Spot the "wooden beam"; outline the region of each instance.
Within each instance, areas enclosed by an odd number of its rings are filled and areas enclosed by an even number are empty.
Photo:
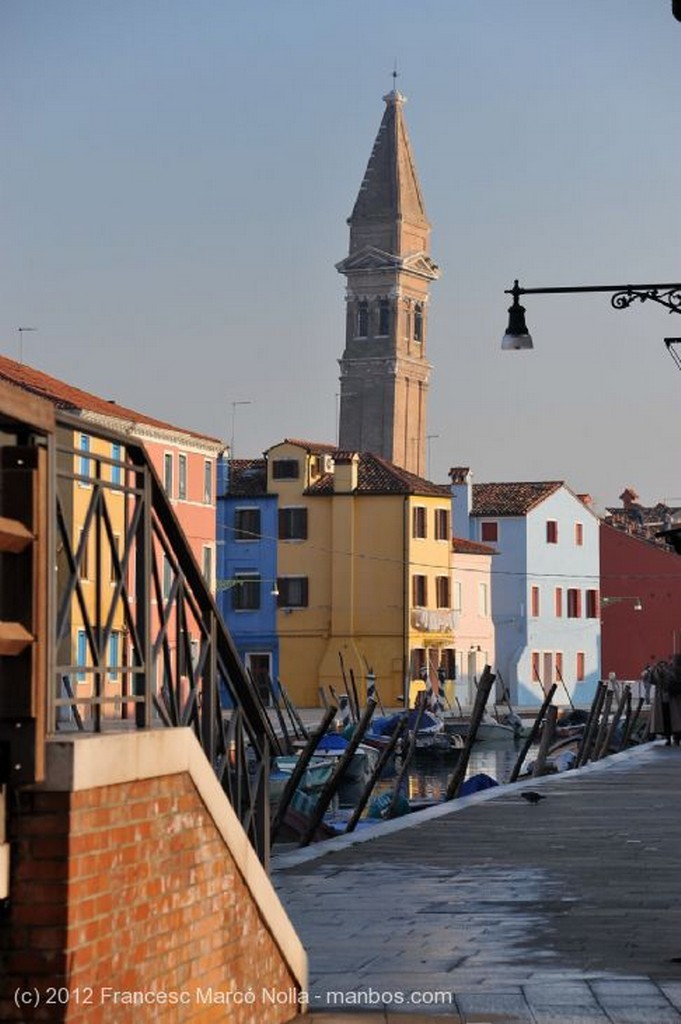
[[[0,655],[5,656],[15,656],[21,653],[29,646],[33,643],[33,637],[21,624],[14,622],[0,622]]]
[[[33,536],[30,530],[23,524],[17,520],[7,518],[0,516],[0,551],[12,553],[20,553],[26,549],[33,541]]]
[[[0,414],[15,421],[20,424],[26,424],[42,432],[51,433],[55,431],[55,418],[54,407],[52,403],[24,390],[19,386],[13,386],[5,381],[0,380]]]

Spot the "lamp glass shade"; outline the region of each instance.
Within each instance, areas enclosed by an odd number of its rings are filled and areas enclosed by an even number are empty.
[[[529,350],[533,349],[533,341],[531,335],[527,334],[515,334],[507,332],[503,337],[501,346],[502,351],[519,350]]]

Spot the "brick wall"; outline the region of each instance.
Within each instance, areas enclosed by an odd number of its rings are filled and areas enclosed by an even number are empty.
[[[64,1021],[83,1024],[140,1022],[228,1021],[237,1024],[278,1024],[292,1019],[298,1011],[296,983],[221,834],[188,773],[182,773],[70,792],[22,792],[10,814],[10,840],[12,844],[11,899],[0,922],[0,977],[5,976],[0,995],[0,1021]],[[28,993],[27,1004],[17,1008],[12,998],[16,988]],[[142,998],[134,993],[143,993],[147,1004],[129,1001]]]

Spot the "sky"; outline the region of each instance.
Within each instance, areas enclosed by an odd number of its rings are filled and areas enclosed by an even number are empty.
[[[431,289],[427,354],[433,366],[428,413],[429,477],[445,483],[450,466],[470,465],[476,481],[562,480],[604,509],[631,485],[646,505],[662,500],[681,505],[679,451],[681,377],[662,339],[681,333],[681,319],[650,302],[616,312],[605,295],[527,296],[523,301],[536,348],[530,354],[500,352],[514,278],[527,288],[679,281],[681,32],[668,0],[302,0],[0,0],[0,351],[71,383],[167,421],[233,442],[236,457],[255,457],[285,437],[336,441],[338,364],[345,342],[344,280],[333,266],[347,254],[349,217],[366,167],[397,62],[409,133],[432,231],[431,254],[444,272]]]

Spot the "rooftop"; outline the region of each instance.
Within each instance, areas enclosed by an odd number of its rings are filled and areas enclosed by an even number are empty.
[[[116,418],[138,426],[146,426],[222,444],[219,439],[180,427],[163,421],[121,405],[113,400],[105,399],[76,387],[29,366],[0,355],[0,378],[25,391],[52,402],[57,408],[74,412],[87,412],[108,418]]]

